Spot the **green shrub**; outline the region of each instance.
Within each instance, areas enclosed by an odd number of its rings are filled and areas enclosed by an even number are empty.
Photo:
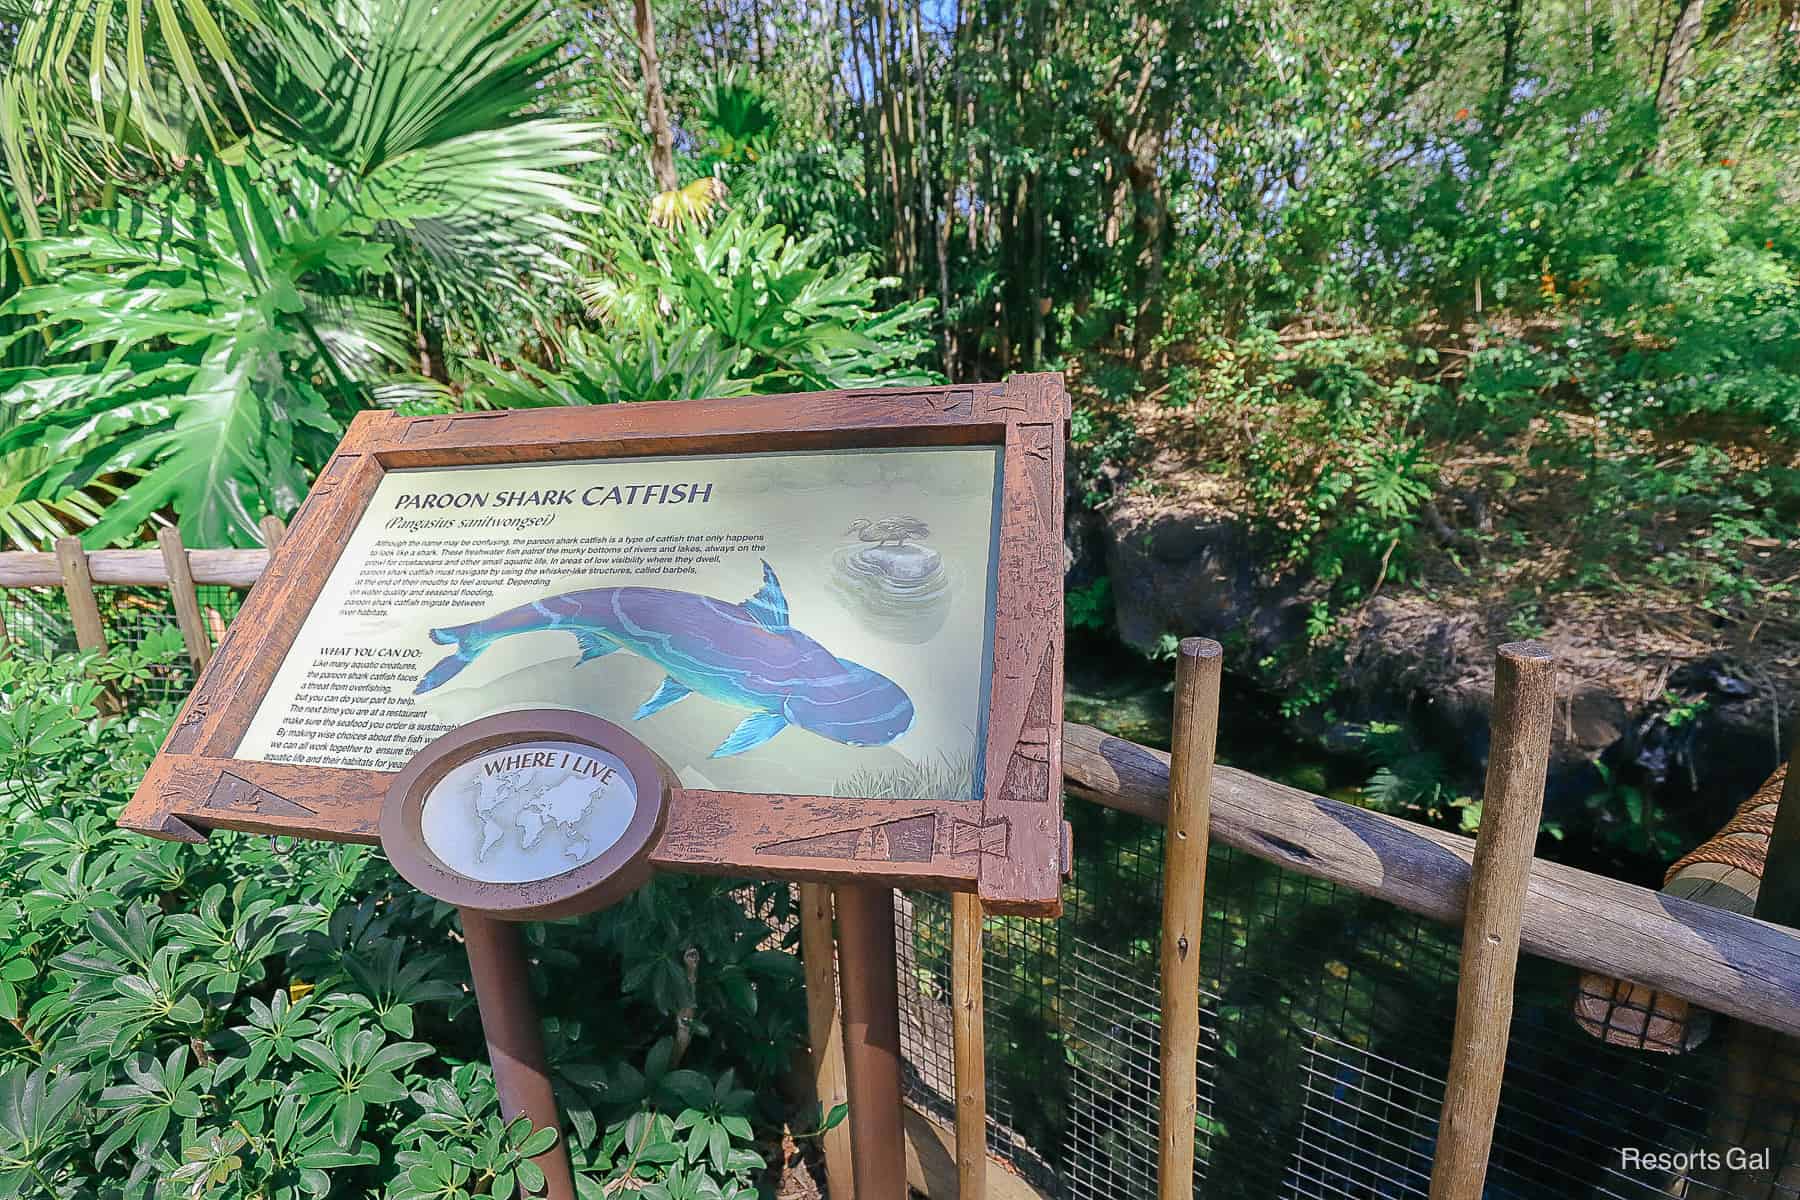
[[[500,1121],[452,910],[407,888],[372,848],[222,833],[197,846],[153,841],[118,829],[115,818],[168,730],[176,709],[147,697],[181,648],[170,630],[133,649],[49,660],[0,655],[0,810],[9,825],[0,868],[0,1194],[36,1197],[441,1197],[514,1195],[538,1181],[531,1156],[556,1135]],[[726,884],[662,877],[606,914],[526,930],[549,1053],[584,1196],[628,1175],[647,1197],[747,1196],[762,1165],[756,1133],[783,1115],[768,1097],[802,1040],[804,1011],[796,958],[771,946],[767,916],[786,916],[786,887],[754,888],[755,915]],[[124,701],[123,717],[102,713],[102,683]]]

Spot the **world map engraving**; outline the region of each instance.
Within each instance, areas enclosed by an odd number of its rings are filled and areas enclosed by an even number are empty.
[[[541,769],[527,772],[516,771],[497,776],[475,776],[464,787],[470,794],[471,809],[481,828],[477,859],[486,862],[509,837],[515,838],[519,849],[530,854],[553,848],[544,844],[545,834],[556,832],[565,858],[585,862],[592,839],[587,826],[596,804],[603,800],[609,788],[590,776],[578,776],[566,770]]]
[[[557,744],[539,744],[540,748],[480,756],[454,767],[432,790],[420,813],[420,830],[427,847],[447,866],[466,877],[491,882],[527,882],[548,879],[587,864],[618,842],[636,809],[636,793],[620,765],[603,751]]]

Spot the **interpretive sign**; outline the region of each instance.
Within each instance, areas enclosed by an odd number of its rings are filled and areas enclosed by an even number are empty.
[[[235,753],[243,759],[395,771],[430,738],[489,712],[549,705],[572,707],[629,726],[691,788],[782,794],[863,794],[973,799],[989,669],[994,549],[1000,473],[997,447],[939,447],[641,458],[516,466],[392,470],[383,477]]]
[[[357,417],[211,662],[122,821],[148,833],[194,841],[215,827],[371,842],[383,834],[382,800],[413,756],[440,737],[498,714],[555,709],[601,719],[649,749],[668,776],[667,818],[645,861],[663,869],[973,890],[996,912],[1055,912],[1064,865],[1060,794],[1062,477],[1066,398],[1057,376],[1019,376],[1000,384],[413,417],[374,412]],[[576,874],[609,855],[601,813],[623,813],[569,783],[519,801],[540,779],[482,791],[488,765],[467,758],[412,800],[418,851],[472,888],[531,884],[548,862]]]
[[[423,892],[466,910],[511,920],[556,918],[590,912],[616,901],[643,884],[650,874],[648,854],[663,826],[667,787],[657,763],[635,739],[607,721],[563,710],[528,710],[485,717],[443,736],[413,757],[391,786],[381,818],[381,845],[400,874]]]

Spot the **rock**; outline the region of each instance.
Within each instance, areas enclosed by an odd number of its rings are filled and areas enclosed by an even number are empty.
[[[1720,654],[1682,663],[1669,672],[1664,691],[1644,705],[1627,722],[1613,757],[1640,768],[1661,790],[1679,800],[1709,808],[1714,795],[1746,797],[1773,771],[1784,756],[1797,711],[1791,700],[1776,710],[1774,686],[1754,684],[1751,679],[1761,673]]]
[[[1118,632],[1125,643],[1145,651],[1152,651],[1165,633],[1219,635],[1255,622],[1273,637],[1304,612],[1284,609],[1281,589],[1259,588],[1253,553],[1240,523],[1223,512],[1161,512],[1127,498],[1112,506],[1102,517],[1101,536],[1107,573],[1111,576]]]
[[[913,644],[925,643],[941,629],[948,615],[952,586],[940,553],[927,545],[909,544],[847,544],[834,552],[830,585],[850,610],[856,612],[868,627],[893,640]]]
[[[1086,588],[1107,571],[1102,542],[1102,520],[1100,514],[1082,504],[1075,480],[1076,473],[1072,466],[1065,471],[1065,512],[1064,537],[1065,591]]]
[[[1305,676],[1335,673],[1339,683],[1328,720],[1319,714],[1287,731],[1341,747],[1347,729],[1377,721],[1406,722],[1462,766],[1468,787],[1478,790],[1486,762],[1495,648],[1516,637],[1471,601],[1399,590],[1378,595],[1339,618],[1342,660],[1308,662],[1273,677],[1262,664],[1279,650],[1302,644],[1314,595],[1302,581],[1270,575],[1261,564],[1271,560],[1233,515],[1215,507],[1180,508],[1124,495],[1098,517],[1098,536],[1112,585],[1118,634],[1129,646],[1151,653],[1168,636],[1208,635],[1226,643],[1229,667],[1283,695]],[[1793,696],[1800,687],[1759,683],[1759,669],[1716,654],[1696,656],[1688,645],[1646,634],[1613,640],[1577,611],[1559,622],[1553,606],[1541,637],[1561,660],[1546,815],[1569,817],[1605,781],[1596,763],[1640,772],[1656,788],[1658,802],[1685,809],[1693,828],[1716,829],[1778,762],[1771,693]],[[1793,712],[1781,715],[1781,730],[1792,729]],[[1070,527],[1094,516],[1071,513]]]

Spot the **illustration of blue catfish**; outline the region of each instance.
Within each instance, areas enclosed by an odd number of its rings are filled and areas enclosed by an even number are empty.
[[[414,694],[427,693],[449,681],[496,639],[516,634],[564,630],[577,638],[583,663],[623,649],[656,664],[667,673],[663,683],[633,716],[644,719],[692,693],[751,712],[712,753],[711,758],[735,755],[763,744],[792,723],[841,744],[866,747],[889,744],[912,727],[915,709],[906,692],[886,676],[835,655],[789,624],[788,604],[773,569],[764,560],[762,588],[742,605],[681,591],[644,587],[593,588],[555,595],[467,624],[430,630],[432,641],[457,648],[425,673]]]

